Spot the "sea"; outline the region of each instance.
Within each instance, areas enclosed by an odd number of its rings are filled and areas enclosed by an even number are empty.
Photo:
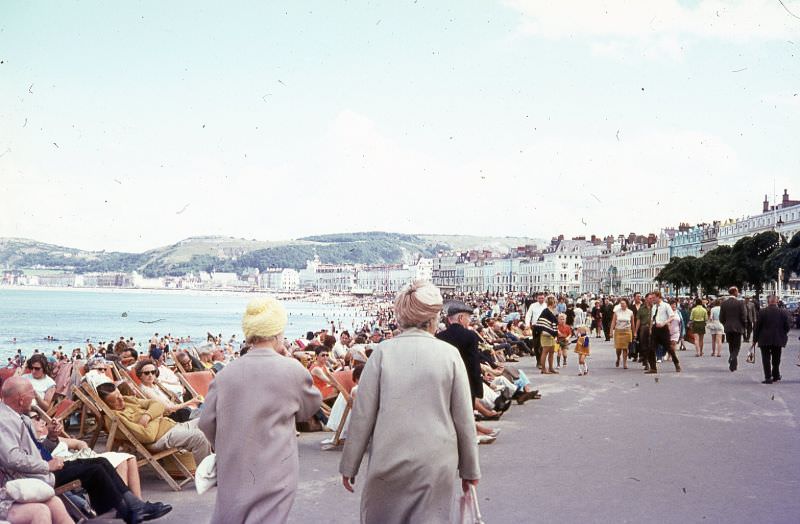
[[[37,288],[0,288],[0,363],[20,350],[29,357],[36,348],[48,354],[60,347],[69,352],[78,347],[85,349],[87,339],[95,344],[124,336],[133,338],[144,346],[154,334],[188,337],[199,344],[205,342],[208,333],[221,334],[226,342],[234,334],[237,340],[242,340],[241,319],[247,303],[255,297],[252,293],[202,292],[175,290],[154,291],[105,289],[101,290]],[[332,320],[337,329],[352,329],[368,319],[366,311],[349,306],[302,301],[283,301],[289,317],[286,334],[289,339],[304,338],[307,332],[329,327]]]

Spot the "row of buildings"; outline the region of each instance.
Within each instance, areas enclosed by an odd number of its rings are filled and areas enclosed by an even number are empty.
[[[737,219],[695,225],[683,224],[646,236],[636,235],[564,239],[563,235],[555,238],[546,246],[522,246],[503,254],[476,250],[460,253],[442,253],[433,258],[419,258],[410,264],[365,265],[357,264],[324,264],[316,257],[302,269],[278,268],[261,271],[253,267],[240,275],[233,273],[201,273],[174,277],[147,279],[136,273],[111,273],[80,275],[68,274],[27,275],[22,271],[6,271],[1,282],[5,284],[60,287],[125,287],[142,288],[271,290],[276,291],[316,291],[363,294],[392,294],[414,279],[430,280],[446,293],[465,293],[550,292],[574,296],[584,293],[605,294],[626,294],[650,291],[656,287],[655,277],[673,257],[699,256],[721,245],[732,245],[742,238],[774,229],[788,239],[800,230],[800,201],[791,200],[785,189],[781,202],[771,207],[766,196],[761,213]]]

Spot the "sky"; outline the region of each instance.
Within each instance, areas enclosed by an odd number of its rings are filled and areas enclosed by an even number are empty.
[[[800,198],[800,0],[676,1],[421,0],[285,2],[128,1],[124,2],[4,0],[0,5],[0,237],[22,237],[81,249],[142,251],[199,235],[222,235],[261,240],[283,240],[318,234],[357,231],[535,237],[648,233],[683,222],[699,223],[757,214],[765,194]]]

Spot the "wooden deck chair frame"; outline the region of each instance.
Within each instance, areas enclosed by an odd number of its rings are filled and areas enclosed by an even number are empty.
[[[137,461],[139,467],[149,464],[163,480],[175,491],[181,491],[182,486],[194,480],[193,474],[175,455],[183,451],[178,448],[172,448],[154,453],[147,449],[130,431],[119,419],[116,413],[110,408],[105,403],[91,387],[86,384],[79,395],[84,397],[86,402],[93,403],[98,410],[110,421],[109,434],[107,442],[107,451],[113,451],[115,440],[120,439],[125,440],[142,458]],[[172,458],[177,465],[178,469],[185,477],[182,481],[177,482],[158,461],[168,457]]]
[[[335,449],[342,445],[342,435],[344,427],[352,408],[352,398],[348,389],[337,379],[336,374],[339,372],[327,373],[337,391],[343,395],[346,401],[346,405],[336,430],[329,446],[323,447],[324,451]]]
[[[31,409],[36,412],[40,417],[43,420],[48,424],[54,419],[38,406],[34,404]],[[62,427],[62,429],[60,436],[67,438],[71,438],[66,432]]]
[[[71,491],[79,489],[82,487],[81,481],[76,479],[68,483],[58,486],[54,488],[55,494],[63,503],[69,515],[77,522],[93,518],[97,515],[87,514],[71,500],[66,494]]]

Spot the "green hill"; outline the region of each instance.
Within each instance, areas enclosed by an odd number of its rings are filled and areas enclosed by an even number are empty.
[[[70,271],[78,273],[99,272],[124,272],[137,271],[148,277],[185,274],[194,271],[241,272],[248,268],[256,267],[262,270],[273,267],[303,268],[316,254],[323,263],[381,264],[386,263],[409,263],[419,256],[432,257],[441,251],[477,249],[490,249],[502,251],[521,245],[536,243],[542,244],[542,240],[514,237],[481,237],[450,235],[415,235],[384,232],[359,232],[319,235],[284,241],[260,241],[252,239],[213,236],[188,238],[174,244],[138,253],[87,251],[17,238],[0,238],[0,264],[6,269],[51,270]]]

